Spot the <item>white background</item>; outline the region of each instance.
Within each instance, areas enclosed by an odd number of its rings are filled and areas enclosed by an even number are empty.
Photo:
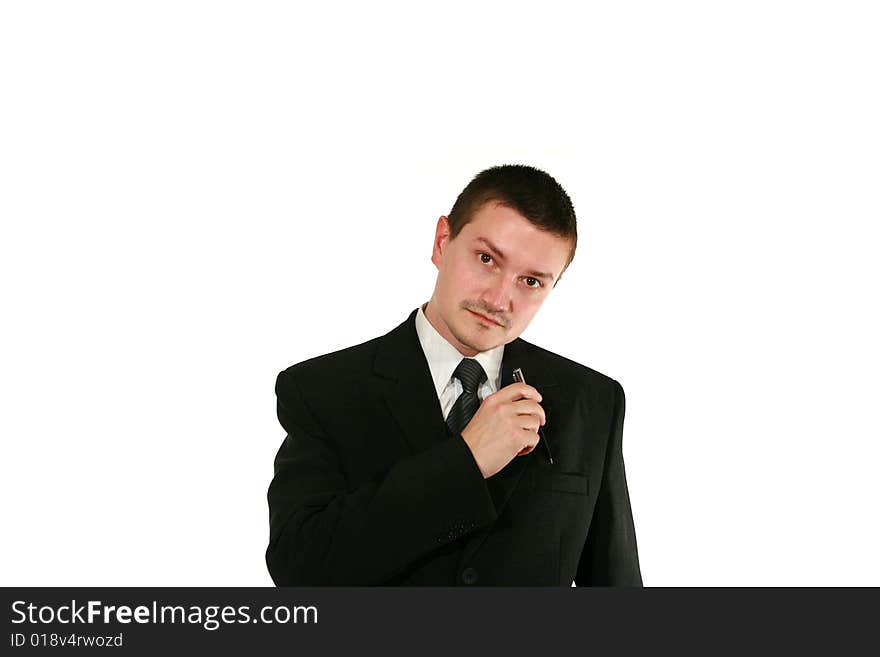
[[[878,238],[880,162],[880,24],[875,2],[763,2],[449,3],[89,2],[5,2],[0,10],[0,267],[3,307],[0,371],[2,542],[2,585],[270,585],[263,558],[268,535],[267,487],[283,432],[275,417],[274,376],[293,362],[385,334],[430,296],[436,271],[429,259],[435,223],[474,174],[493,163],[523,162],[548,170],[571,194],[579,217],[580,244],[576,260],[523,337],[617,378],[628,393],[623,447],[646,585],[880,585],[878,502]]]

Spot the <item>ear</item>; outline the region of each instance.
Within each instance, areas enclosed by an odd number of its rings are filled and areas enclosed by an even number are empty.
[[[450,238],[450,228],[447,216],[441,215],[438,220],[435,232],[431,261],[439,268],[442,261],[446,246]]]

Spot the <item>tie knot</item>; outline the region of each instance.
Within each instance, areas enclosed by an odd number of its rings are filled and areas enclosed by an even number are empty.
[[[458,365],[453,373],[454,377],[460,380],[465,391],[469,393],[476,393],[479,387],[487,378],[487,376],[482,366],[475,359],[465,358]]]

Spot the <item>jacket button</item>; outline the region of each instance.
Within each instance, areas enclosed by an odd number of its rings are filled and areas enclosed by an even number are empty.
[[[463,570],[461,574],[461,581],[467,585],[471,585],[475,584],[478,578],[478,573],[476,569],[472,567],[468,567]]]

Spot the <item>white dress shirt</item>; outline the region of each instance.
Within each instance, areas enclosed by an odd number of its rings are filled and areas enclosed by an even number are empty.
[[[415,320],[416,329],[421,346],[426,357],[445,420],[456,400],[463,391],[463,387],[460,381],[452,375],[464,356],[442,336],[437,331],[424,314],[426,304],[422,304],[417,313]],[[477,394],[481,400],[499,389],[504,344],[494,348],[471,357],[480,363],[487,375],[487,379],[481,386]]]

